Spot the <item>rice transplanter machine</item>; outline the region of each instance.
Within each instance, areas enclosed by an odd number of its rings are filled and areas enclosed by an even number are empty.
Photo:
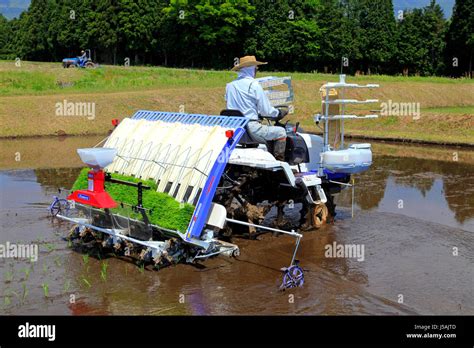
[[[379,85],[361,85],[345,83],[345,76],[341,74],[339,82],[326,84],[321,87],[322,111],[313,117],[317,125],[323,122],[322,136],[303,132],[298,125],[280,124],[287,129],[287,145],[285,161],[277,161],[271,152],[272,144],[257,144],[246,131],[247,118],[237,116],[193,114],[140,110],[116,126],[101,148],[78,149],[79,156],[90,168],[87,190],[76,190],[68,196],[69,203],[65,209],[52,209],[57,217],[74,224],[70,238],[81,243],[99,245],[120,254],[134,256],[160,267],[180,262],[194,262],[217,255],[239,256],[239,247],[230,242],[235,234],[242,233],[251,236],[263,231],[286,234],[297,239],[289,267],[284,269],[283,288],[301,286],[305,278],[295,257],[304,231],[318,228],[335,214],[334,196],[343,189],[351,186],[351,175],[368,169],[372,162],[371,144],[351,144],[346,148],[344,144],[344,119],[377,118],[374,114],[362,116],[345,114],[346,105],[376,103],[375,99],[361,100],[339,98],[347,90],[358,88],[375,88]],[[149,188],[140,183],[127,183],[110,177],[111,172],[145,180],[151,179],[156,183],[157,191],[168,194],[178,202],[191,204],[195,207],[185,232],[151,224],[147,218],[147,208],[141,200],[141,192]],[[123,213],[111,211],[124,203],[114,201],[106,192],[103,184],[108,181],[137,187],[137,205],[131,208],[140,212],[142,218],[133,218]],[[291,78],[268,77],[261,80],[274,103],[292,103]],[[286,217],[289,206],[300,211],[295,219]],[[288,86],[288,91],[272,90],[278,85]],[[278,93],[272,99],[271,93]]]

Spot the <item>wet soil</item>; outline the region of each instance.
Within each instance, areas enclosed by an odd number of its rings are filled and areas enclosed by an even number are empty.
[[[140,314],[159,315],[182,314],[312,314],[335,315],[366,314],[474,314],[474,175],[473,152],[462,150],[454,160],[453,153],[459,150],[448,148],[433,148],[434,156],[426,155],[426,148],[406,147],[399,145],[374,145],[374,163],[371,170],[356,177],[354,215],[351,218],[351,190],[346,190],[337,197],[337,214],[335,223],[316,231],[305,232],[298,255],[305,272],[304,287],[284,292],[278,290],[281,280],[281,267],[288,266],[296,240],[288,236],[261,235],[257,241],[234,237],[233,242],[242,249],[239,258],[217,257],[197,265],[179,265],[158,271],[143,269],[129,261],[113,257],[95,258],[70,249],[64,239],[71,226],[48,217],[47,209],[58,187],[71,187],[82,165],[75,152],[75,148],[93,146],[100,141],[100,137],[79,138],[49,139],[1,140],[0,179],[0,243],[38,244],[40,251],[37,262],[0,257],[0,314]],[[327,246],[334,243],[364,245],[363,261],[355,257],[333,258],[326,254]],[[23,160],[15,161],[15,152],[21,152]],[[49,149],[49,156],[39,149]]]

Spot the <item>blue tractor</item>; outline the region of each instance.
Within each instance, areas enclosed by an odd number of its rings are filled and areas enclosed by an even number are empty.
[[[96,64],[91,60],[91,53],[90,48],[86,50],[81,52],[83,56],[80,56],[72,58],[64,58],[62,61],[63,68],[77,67],[84,68],[95,68]]]

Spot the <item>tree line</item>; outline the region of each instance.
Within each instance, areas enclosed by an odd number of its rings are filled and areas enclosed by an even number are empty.
[[[78,55],[81,49],[92,49],[94,60],[104,64],[161,65],[167,66],[223,69],[232,67],[235,58],[247,54],[256,55],[258,59],[268,61],[272,70],[333,72],[420,75],[472,76],[474,49],[474,0],[456,0],[452,18],[445,20],[441,7],[433,0],[427,7],[394,13],[392,0],[129,0],[32,0],[28,9],[17,18],[8,20],[0,14],[0,59],[22,59],[42,61],[59,61],[63,58]]]

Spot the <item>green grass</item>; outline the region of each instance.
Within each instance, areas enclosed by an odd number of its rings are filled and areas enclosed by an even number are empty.
[[[137,183],[141,181],[143,184],[151,187],[151,190],[143,190],[143,206],[147,209],[151,209],[147,213],[151,223],[166,228],[184,232],[188,225],[195,207],[189,204],[181,204],[172,197],[164,193],[156,192],[157,186],[154,181],[138,179],[133,177],[116,174],[112,174],[112,178]],[[124,203],[128,205],[137,205],[137,189],[134,187],[118,184],[106,182],[106,190],[115,201],[119,203]],[[87,189],[87,174],[90,168],[84,168],[81,171],[71,190]],[[140,219],[142,215],[131,211],[130,207],[125,206],[112,209],[112,212],[125,216],[130,216],[131,218]]]
[[[229,71],[221,71],[165,68],[159,67],[137,67],[103,66],[96,69],[63,69],[53,63],[46,64],[42,69],[32,69],[38,65],[28,66],[28,62],[24,62],[22,68],[16,68],[8,62],[0,61],[0,95],[7,96],[60,94],[83,92],[112,92],[142,89],[190,87],[216,87],[223,86],[233,78],[235,74]]]
[[[474,106],[453,106],[451,107],[440,107],[426,108],[422,108],[422,112],[424,111],[432,113],[451,114],[469,114],[474,115]]]
[[[112,92],[142,89],[183,88],[187,87],[200,88],[222,87],[236,76],[234,72],[196,69],[182,69],[158,67],[130,67],[105,65],[95,69],[63,69],[60,63],[47,63],[23,62],[21,67],[15,67],[14,62],[0,61],[0,95],[7,96],[60,94],[87,92]],[[468,79],[454,79],[442,77],[412,77],[377,75],[361,76],[350,76],[351,82],[364,83],[388,83],[407,82],[463,84],[473,82]],[[323,82],[335,80],[336,75],[317,73],[279,72],[263,71],[258,76],[272,75],[281,76],[291,75],[293,79],[304,82],[318,81]]]
[[[183,105],[186,113],[218,114],[225,106],[225,85],[236,77],[235,72],[223,71],[153,67],[102,66],[96,69],[63,69],[60,63],[22,62],[20,69],[11,61],[0,61],[0,137],[42,136],[62,134],[75,135],[106,134],[111,128],[111,119],[129,117],[140,109],[176,111]],[[369,91],[362,89],[348,91],[346,97],[357,99],[377,99],[381,102],[389,101],[419,103],[421,107],[421,119],[415,122],[409,118],[382,117],[373,123],[360,120],[347,122],[345,129],[348,135],[357,135],[453,143],[474,143],[473,123],[474,107],[474,79],[455,79],[440,77],[414,77],[371,75],[367,76],[347,76],[347,82],[380,84],[380,88]],[[292,77],[295,96],[295,113],[286,118],[293,123],[300,122],[306,131],[318,131],[313,122],[313,115],[321,111],[321,98],[318,91],[325,82],[338,80],[338,76],[329,74],[260,71],[259,76],[275,75]],[[84,117],[62,117],[55,114],[55,104],[64,100],[75,102],[94,102],[96,106],[96,117],[92,121]],[[380,108],[380,104],[350,106],[346,111],[357,113]]]

